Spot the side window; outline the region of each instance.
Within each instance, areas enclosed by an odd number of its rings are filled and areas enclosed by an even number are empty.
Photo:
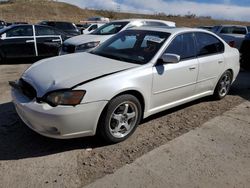
[[[6,32],[6,37],[20,37],[33,36],[33,31],[32,26],[20,26],[16,27]]]
[[[36,31],[36,36],[43,36],[50,35],[54,35],[57,33],[52,29],[47,27],[37,26],[35,27]]]
[[[167,48],[165,52],[165,53],[169,53],[176,54],[180,56],[181,60],[186,60],[184,59],[192,58],[196,57],[195,45],[193,33],[187,33],[179,35],[170,43],[170,44]]]
[[[87,30],[90,31],[97,29],[97,25],[93,25]]]
[[[246,28],[242,27],[234,27],[233,32],[233,34],[243,34],[243,35],[247,34]]]
[[[224,44],[218,39],[214,36],[206,33],[201,33],[195,33],[197,44],[197,54],[198,56],[211,55],[209,54],[223,53],[224,51]]]
[[[233,27],[223,27],[220,32],[222,34],[232,34],[233,32]]]
[[[242,27],[223,27],[221,31],[219,32],[222,34],[247,34],[246,28]]]

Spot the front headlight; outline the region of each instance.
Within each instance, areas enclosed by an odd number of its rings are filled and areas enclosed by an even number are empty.
[[[86,91],[82,90],[67,90],[63,91],[64,90],[60,91],[55,91],[51,93],[50,93],[46,96],[45,101],[46,102],[50,105],[54,107],[60,105],[70,105],[75,106],[79,104],[80,104],[81,101],[86,93]]]
[[[96,41],[94,42],[90,42],[80,45],[79,45],[76,47],[76,51],[84,51],[95,47],[99,45],[100,41]]]

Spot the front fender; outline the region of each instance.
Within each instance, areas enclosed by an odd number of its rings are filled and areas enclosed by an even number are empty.
[[[108,101],[121,93],[133,90],[139,92],[143,96],[145,104],[145,110],[147,110],[150,102],[152,85],[152,65],[148,66],[142,66],[128,70],[113,74],[87,83],[77,87],[76,89],[86,90],[86,94],[83,99],[81,103],[86,103],[104,100]]]

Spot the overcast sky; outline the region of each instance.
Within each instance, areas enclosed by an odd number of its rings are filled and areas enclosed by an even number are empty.
[[[250,0],[196,0],[198,1],[190,0],[58,0],[74,4],[83,8],[100,9],[117,10],[119,6],[120,11],[125,12],[133,12],[146,13],[153,14],[157,12],[163,12],[167,14],[175,14],[175,15],[179,14],[184,15],[189,13],[193,13],[199,16],[212,16],[213,18],[222,19],[239,20],[250,21]]]

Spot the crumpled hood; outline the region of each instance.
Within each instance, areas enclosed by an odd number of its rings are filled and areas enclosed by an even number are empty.
[[[86,34],[82,34],[84,35],[80,35],[67,39],[68,40],[64,41],[64,44],[68,44],[77,46],[85,43],[92,42],[100,41],[100,43],[101,43],[112,37],[114,35],[96,35]]]
[[[36,89],[37,93],[37,97],[43,97],[47,92],[59,89],[64,89],[71,88],[78,84],[103,75],[110,74],[120,71],[139,66],[139,65],[131,63],[124,62],[103,57],[88,53],[76,53],[78,54],[73,54],[61,56],[56,57],[42,60],[34,64],[27,69],[22,76],[22,79],[29,83]]]

